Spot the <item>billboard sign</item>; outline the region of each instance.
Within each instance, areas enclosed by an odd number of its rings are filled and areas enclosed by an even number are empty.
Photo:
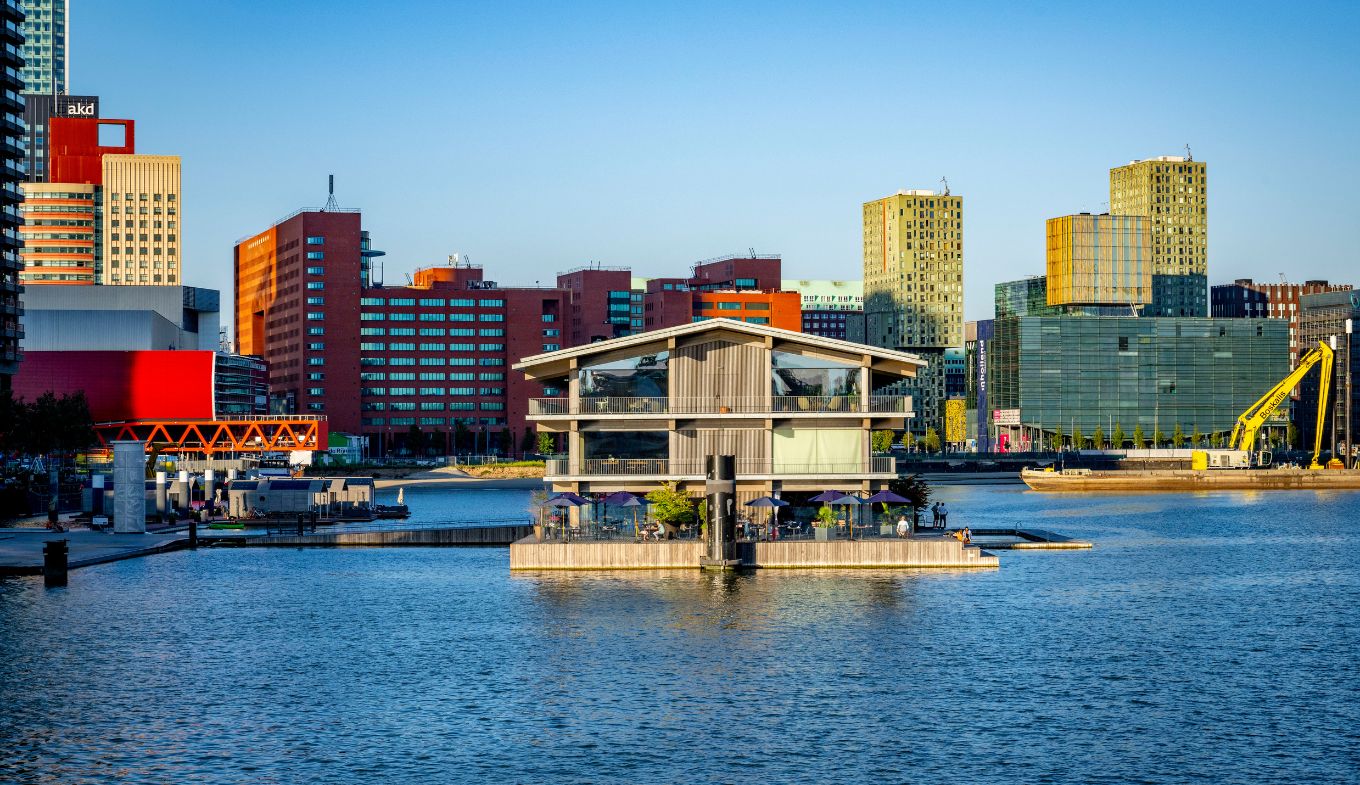
[[[1021,424],[1020,419],[1020,409],[1009,409],[1003,410],[993,410],[993,416],[992,420],[995,425],[1002,426],[1017,426]]]

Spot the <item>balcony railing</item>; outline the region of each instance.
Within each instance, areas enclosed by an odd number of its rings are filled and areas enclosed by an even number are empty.
[[[568,476],[612,477],[664,476],[700,476],[705,474],[705,461],[656,458],[614,458],[581,460],[578,470],[572,470],[568,458],[556,458],[546,460],[545,474],[549,477]],[[738,476],[766,475],[838,475],[889,474],[895,473],[895,458],[874,456],[866,462],[798,464],[767,460],[736,460],[736,472]]]
[[[912,396],[858,395],[791,395],[787,396],[679,397],[583,397],[575,402],[566,397],[529,399],[530,416],[567,415],[730,414],[756,414],[779,413],[800,414],[835,413],[856,414],[909,414],[912,410]]]

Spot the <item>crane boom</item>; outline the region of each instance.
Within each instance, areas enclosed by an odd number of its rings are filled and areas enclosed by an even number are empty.
[[[1230,447],[1250,453],[1254,449],[1258,432],[1268,418],[1315,365],[1320,365],[1321,376],[1314,449],[1310,468],[1321,468],[1318,461],[1320,455],[1334,355],[1333,350],[1322,341],[1317,346],[1301,359],[1296,368],[1239,416],[1229,439]]]

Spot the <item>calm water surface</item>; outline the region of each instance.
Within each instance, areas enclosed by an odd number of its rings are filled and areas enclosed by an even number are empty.
[[[507,551],[496,549],[222,549],[164,555],[76,571],[67,590],[46,590],[32,579],[0,581],[0,781],[69,783],[828,782],[1209,783],[1360,782],[1360,496],[1304,493],[1050,497],[1004,486],[940,489],[960,524],[1038,526],[1098,542],[1092,552],[1002,553],[1002,568],[983,572],[769,572],[725,578],[690,573],[510,576]],[[524,508],[527,492],[408,491],[418,515],[498,515]]]

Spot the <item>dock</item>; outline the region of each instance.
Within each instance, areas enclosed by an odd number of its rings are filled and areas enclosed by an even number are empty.
[[[259,547],[387,547],[406,546],[431,547],[504,547],[533,533],[531,524],[506,522],[485,525],[415,524],[379,523],[357,527],[322,528],[303,534],[237,532],[212,530],[199,533],[200,544],[219,546]]]
[[[1006,537],[1013,538],[1015,542],[987,543],[985,547],[992,549],[1027,550],[1062,550],[1089,549],[1093,547],[1093,543],[1064,536],[1050,531],[1029,529],[979,529],[970,531],[976,537]]]
[[[175,550],[188,547],[188,535],[182,532],[135,534],[116,534],[83,530],[60,532],[36,528],[0,528],[0,577],[43,575],[43,548],[49,541],[66,540],[69,545],[68,570]]]
[[[929,569],[994,568],[1000,566],[998,557],[972,545],[967,546],[952,537],[927,535],[902,538],[824,541],[800,540],[765,542],[738,541],[734,546],[742,567],[753,569],[890,569],[913,568]],[[704,551],[703,543],[696,540],[645,542],[622,540],[559,542],[540,542],[529,536],[510,545],[510,566],[513,571],[555,570],[632,570],[697,569]]]

